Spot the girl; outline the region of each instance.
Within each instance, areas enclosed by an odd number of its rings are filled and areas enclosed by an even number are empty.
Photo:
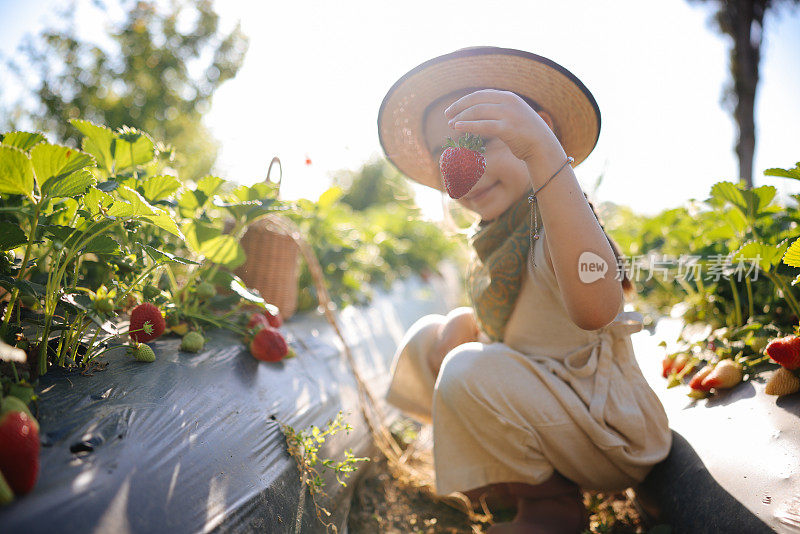
[[[630,334],[642,329],[641,314],[623,311],[624,293],[633,290],[629,279],[617,276],[619,253],[605,233],[569,165],[581,163],[595,147],[600,127],[600,111],[590,91],[568,70],[546,58],[518,50],[482,47],[460,50],[425,62],[400,78],[384,97],[378,120],[380,141],[388,158],[411,179],[440,190],[444,189],[437,162],[446,138],[470,132],[487,140],[485,174],[459,203],[481,217],[470,240],[476,254],[467,279],[472,306],[419,319],[407,332],[394,358],[387,401],[420,420],[433,423],[436,492],[463,492],[476,504],[484,498],[491,508],[516,507],[514,521],[493,525],[488,533],[579,532],[589,526],[579,490],[620,490],[640,483],[654,464],[667,457],[672,441],[664,408],[646,382],[634,358]],[[601,269],[589,272],[586,258]]]

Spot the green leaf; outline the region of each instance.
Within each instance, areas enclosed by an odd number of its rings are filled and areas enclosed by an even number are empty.
[[[214,282],[224,287],[227,287],[243,299],[255,304],[260,304],[262,308],[270,307],[272,313],[277,314],[278,311],[276,307],[266,304],[263,298],[246,287],[242,280],[238,277],[224,270],[219,270],[214,278]]]
[[[106,209],[114,202],[114,198],[110,195],[101,191],[97,188],[91,187],[83,198],[83,202],[87,209],[88,209],[92,216],[96,216],[101,213],[103,207]]]
[[[161,200],[166,199],[180,188],[181,182],[178,178],[171,176],[164,175],[162,176],[154,176],[146,179],[143,183],[143,189],[144,197],[151,202],[155,202]]]
[[[753,189],[747,189],[739,190],[746,203],[746,214],[756,217],[773,199],[777,191],[775,187],[771,186],[763,186]]]
[[[39,226],[44,235],[52,238],[65,244],[75,230],[75,229],[69,226],[50,224]]]
[[[45,192],[49,181],[66,177],[75,172],[94,164],[93,158],[88,154],[69,147],[44,143],[36,145],[32,150],[30,154],[35,173],[36,179],[41,189]]]
[[[166,263],[175,263],[183,265],[198,265],[197,262],[184,258],[176,256],[170,253],[161,251],[145,244],[138,244],[159,266]]]
[[[146,201],[140,194],[129,187],[121,185],[115,190],[115,194],[125,202],[115,201],[109,208],[108,214],[117,217],[139,217],[151,215],[156,215],[155,208]]]
[[[193,218],[197,209],[200,208],[201,204],[198,200],[197,196],[194,191],[189,190],[185,190],[180,196],[178,203],[179,210],[182,217],[189,218]]]
[[[0,251],[5,251],[13,249],[28,242],[27,237],[21,227],[13,223],[5,221],[0,221]]]
[[[217,263],[233,269],[243,264],[246,259],[245,252],[236,239],[229,235],[220,235],[206,241],[200,245],[200,253],[213,263]]]
[[[27,152],[37,144],[45,140],[45,136],[38,132],[30,132],[16,131],[14,132],[10,132],[0,137],[2,144],[14,147],[26,152]]]
[[[189,220],[181,228],[185,237],[186,243],[192,251],[202,254],[202,244],[221,235],[222,231],[201,221]]]
[[[34,172],[30,157],[20,149],[10,146],[0,145],[0,193],[17,194],[24,195],[32,199],[34,187]]]
[[[333,186],[321,194],[317,203],[321,209],[329,208],[343,196],[344,192],[342,188],[338,186]]]
[[[768,245],[755,241],[751,241],[746,243],[733,253],[731,261],[736,262],[742,261],[747,262],[757,261],[760,269],[766,272],[770,271],[772,267],[778,264],[789,246],[788,240],[785,240],[777,245]]]
[[[771,168],[764,171],[764,175],[789,178],[793,179],[800,180],[800,163],[799,161],[794,169],[789,169]]]
[[[757,211],[761,211],[769,205],[776,196],[777,190],[774,186],[764,185],[751,190],[754,194],[758,196],[759,200],[758,209]]]
[[[747,203],[741,191],[736,185],[731,182],[718,182],[712,186],[711,191],[712,198],[719,200],[723,202],[727,201],[733,204],[745,213],[747,212]]]
[[[104,126],[100,126],[85,120],[71,119],[69,122],[84,135],[82,142],[82,147],[84,151],[94,156],[98,166],[104,169],[110,174],[113,172],[115,163],[112,148],[112,144],[115,139],[114,131]]]
[[[234,197],[242,201],[248,201],[266,199],[277,199],[278,188],[277,185],[271,182],[259,182],[250,186],[238,186],[232,193]]]
[[[46,290],[45,287],[39,284],[31,282],[27,280],[19,280],[6,275],[0,275],[0,287],[2,287],[9,291],[15,289],[19,290],[20,294],[33,296],[38,298],[44,295]]]
[[[115,134],[115,138],[111,145],[111,153],[114,155],[118,171],[130,167],[144,165],[153,161],[155,157],[155,148],[152,140],[145,132],[128,127],[124,127]]]
[[[44,186],[42,190],[43,194],[52,197],[71,197],[84,194],[89,188],[96,185],[97,181],[92,172],[87,169],[83,169],[71,174],[49,180]]]
[[[121,252],[119,243],[110,237],[105,235],[99,235],[93,239],[83,250],[83,253],[108,254],[115,254]]]
[[[173,234],[183,240],[184,236],[178,227],[176,223],[169,214],[169,213],[162,209],[158,208],[153,208],[156,214],[152,215],[147,215],[143,216],[143,219],[148,221],[156,226]]]
[[[737,209],[728,209],[723,213],[719,214],[719,209],[717,212],[725,222],[729,224],[738,234],[744,234],[748,226],[748,221],[742,212]]]
[[[207,175],[199,180],[197,183],[197,190],[203,192],[207,197],[211,197],[215,194],[218,193],[220,189],[225,182],[225,180],[215,176]]]
[[[795,267],[800,267],[800,239],[796,239],[788,248],[783,258],[783,263],[790,266]]]

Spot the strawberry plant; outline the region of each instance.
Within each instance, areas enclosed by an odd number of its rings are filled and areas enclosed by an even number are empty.
[[[196,327],[213,326],[244,332],[235,317],[245,302],[265,310],[268,305],[229,271],[245,260],[238,240],[248,225],[276,209],[287,209],[277,201],[269,183],[246,187],[209,175],[192,184],[184,184],[178,177],[169,175],[173,151],[141,131],[126,127],[116,130],[75,119],[70,123],[83,134],[81,150],[49,143],[41,133],[11,132],[0,136],[0,289],[6,295],[0,330],[0,338],[10,345],[24,347],[35,361],[31,378],[46,372],[48,365],[86,365],[105,351],[118,335],[119,314],[145,299],[177,327],[189,321]],[[154,339],[165,330],[160,314],[138,323],[136,312],[132,317],[131,338],[136,342]],[[214,305],[227,310],[224,314],[214,313]]]
[[[439,225],[422,219],[419,209],[398,203],[376,204],[361,210],[354,209],[340,200],[347,192],[340,187],[334,186],[324,192],[316,202],[304,198],[296,202],[295,209],[287,214],[299,227],[320,261],[332,298],[337,305],[366,304],[371,300],[373,287],[388,289],[395,281],[417,273],[426,276],[434,272],[442,260],[464,261],[463,242],[443,233]],[[310,273],[304,264],[300,275],[299,310],[309,310],[317,306],[317,299]],[[414,246],[415,243],[425,243],[426,247]]]

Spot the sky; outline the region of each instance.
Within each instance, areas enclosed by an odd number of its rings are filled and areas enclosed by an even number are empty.
[[[715,181],[736,180],[735,127],[731,116],[721,103],[722,88],[728,82],[728,39],[713,30],[711,6],[679,0],[593,0],[460,2],[444,1],[270,1],[224,0],[215,4],[228,29],[239,20],[251,44],[240,74],[218,90],[205,121],[222,146],[216,174],[245,184],[263,180],[272,156],[280,156],[284,172],[283,198],[317,198],[338,171],[355,168],[381,154],[377,132],[377,111],[385,93],[402,74],[430,58],[468,46],[487,45],[523,49],[550,58],[574,73],[591,90],[601,109],[602,129],[596,149],[575,171],[582,186],[594,202],[612,201],[648,215],[681,205],[689,198],[704,199]],[[782,7],[770,13],[766,19],[756,111],[755,184],[775,184],[781,194],[800,193],[800,182],[762,176],[765,168],[794,166],[800,159],[800,29],[800,9]],[[35,34],[53,19],[50,1],[0,0],[0,52],[9,56],[25,34]],[[417,202],[434,218],[440,216],[441,195],[418,185]],[[82,1],[80,31],[91,32],[102,15]],[[603,183],[593,189],[601,174]]]

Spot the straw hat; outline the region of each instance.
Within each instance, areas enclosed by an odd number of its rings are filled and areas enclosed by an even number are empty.
[[[431,104],[442,97],[460,90],[488,88],[510,91],[535,102],[552,117],[560,141],[566,153],[575,159],[574,167],[584,160],[595,147],[600,132],[600,111],[594,97],[579,79],[565,68],[546,58],[520,50],[492,47],[474,47],[460,50],[434,58],[414,68],[399,79],[387,93],[381,105],[378,117],[379,142],[390,161],[407,176],[425,185],[438,189],[443,188],[437,162],[432,157],[423,138],[423,123],[426,111]]]

